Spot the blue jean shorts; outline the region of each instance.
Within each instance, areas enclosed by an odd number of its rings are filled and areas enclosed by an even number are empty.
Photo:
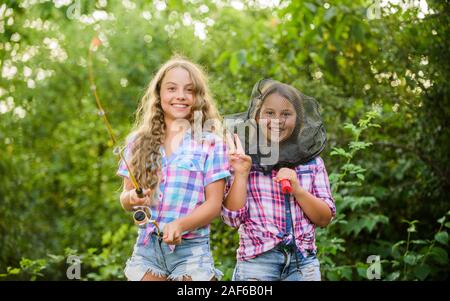
[[[234,281],[321,281],[320,265],[316,255],[316,251],[307,251],[305,257],[301,252],[297,251],[298,263],[298,269],[294,250],[278,245],[278,246],[251,259],[243,261],[238,261],[235,268],[232,279]]]
[[[140,243],[139,236],[134,248],[133,255],[128,259],[124,272],[128,280],[135,281],[140,281],[146,273],[161,277],[167,277],[168,280],[183,280],[184,277],[189,277],[194,281],[208,281],[213,279],[220,280],[223,274],[219,270],[215,269],[212,255],[210,249],[209,236],[190,239],[182,239],[182,243],[176,246],[174,251],[170,250],[168,245],[162,241],[162,238],[152,234],[149,238],[147,244]]]

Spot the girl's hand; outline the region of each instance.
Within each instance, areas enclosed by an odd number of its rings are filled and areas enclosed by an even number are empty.
[[[252,160],[250,156],[246,155],[239,138],[237,134],[234,134],[234,140],[228,132],[226,135],[227,143],[228,147],[229,159],[230,164],[233,169],[235,174],[248,175],[250,171],[252,164]]]
[[[131,207],[132,206],[150,206],[152,202],[151,199],[152,190],[148,189],[144,189],[143,192],[144,196],[143,198],[139,198],[137,194],[135,189],[133,189],[128,191],[128,201]]]
[[[164,226],[163,235],[163,241],[167,244],[177,245],[181,244],[182,232],[184,231],[181,226],[179,220],[172,221],[174,222],[169,223]]]
[[[293,189],[300,188],[301,188],[299,184],[296,172],[294,170],[287,168],[281,168],[274,179],[278,184],[281,180],[285,179],[289,180],[293,188]]]

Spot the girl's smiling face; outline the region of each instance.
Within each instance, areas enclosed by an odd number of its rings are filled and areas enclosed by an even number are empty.
[[[257,121],[261,126],[263,132],[269,141],[278,142],[282,142],[291,136],[296,126],[297,114],[295,109],[291,102],[277,93],[273,93],[266,97],[261,107],[258,120]]]
[[[164,112],[164,116],[166,120],[187,119],[191,113],[195,100],[195,96],[194,85],[191,79],[189,72],[185,69],[181,67],[177,67],[168,71],[165,75],[161,83],[160,91],[161,105]]]

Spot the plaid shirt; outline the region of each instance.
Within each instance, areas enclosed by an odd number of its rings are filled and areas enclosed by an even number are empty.
[[[281,191],[281,185],[272,180],[276,175],[277,171],[273,171],[269,176],[252,168],[249,175],[247,190],[247,198],[245,206],[237,211],[231,211],[222,205],[221,216],[224,222],[233,227],[239,227],[240,242],[237,252],[237,259],[241,261],[250,259],[273,248],[281,242],[286,240],[286,220],[285,197]],[[336,210],[331,194],[328,176],[323,161],[319,156],[305,164],[297,166],[295,170],[301,187],[322,200],[328,205],[334,218]],[[308,250],[316,250],[315,241],[315,226],[305,214],[293,196],[290,197],[292,217],[294,221],[297,247],[306,256]],[[233,178],[230,178],[226,186],[226,194],[230,188]]]
[[[201,141],[195,141],[192,136],[190,130],[186,130],[181,143],[175,152],[168,159],[161,145],[160,151],[162,158],[162,165],[160,185],[157,194],[158,204],[150,208],[152,217],[158,224],[162,232],[165,225],[177,219],[185,216],[189,214],[196,208],[205,202],[205,187],[212,182],[226,178],[230,176],[228,159],[225,152],[225,145],[222,139],[211,133],[203,132]],[[208,225],[207,225],[189,232],[183,234],[183,238],[192,238],[209,235],[210,230]],[[145,236],[140,235],[140,243],[145,242],[147,236],[151,233],[156,231],[155,227],[152,223],[148,223],[146,227]],[[124,162],[121,161],[117,174],[124,177],[129,177],[128,171]],[[132,138],[125,151],[125,157],[130,159],[130,150],[133,140]]]

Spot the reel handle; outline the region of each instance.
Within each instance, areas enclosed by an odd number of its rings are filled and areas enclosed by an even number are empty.
[[[139,187],[135,189],[136,193],[139,198],[144,198],[144,196],[142,188]]]

